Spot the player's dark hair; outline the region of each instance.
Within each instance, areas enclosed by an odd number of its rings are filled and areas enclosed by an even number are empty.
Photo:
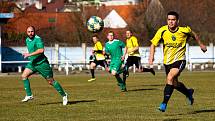
[[[176,17],[177,20],[179,20],[179,14],[177,12],[173,11],[169,11],[167,15],[168,17],[168,15],[172,15]]]
[[[97,34],[93,34],[92,37],[96,37],[98,39],[99,38]]]

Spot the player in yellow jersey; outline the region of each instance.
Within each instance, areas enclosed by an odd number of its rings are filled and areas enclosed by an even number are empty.
[[[94,45],[93,50],[93,54],[90,59],[90,70],[92,78],[87,81],[90,82],[91,82],[96,80],[94,72],[96,66],[99,65],[105,68],[107,67],[107,62],[106,62],[103,50],[103,47],[100,41],[99,40],[98,36],[96,34],[92,36],[92,38]]]
[[[127,54],[128,54],[128,58],[127,58],[125,66],[125,70],[126,70],[123,77],[125,78],[125,74],[127,77],[129,73],[128,68],[134,64],[135,64],[135,67],[138,68],[139,72],[150,72],[154,75],[155,75],[155,71],[151,68],[143,68],[141,65],[141,59],[139,51],[139,48],[138,39],[133,35],[131,30],[127,30],[126,33],[126,46],[123,58]]]
[[[164,63],[166,74],[166,85],[164,89],[164,96],[163,101],[160,105],[159,110],[163,112],[165,112],[167,105],[168,102],[172,94],[174,89],[175,89],[180,92],[186,96],[188,100],[190,105],[192,105],[194,101],[193,94],[194,90],[186,88],[184,84],[183,83],[178,81],[178,78],[180,74],[185,67],[186,63],[185,55],[186,47],[186,43],[189,38],[189,37],[193,37],[196,41],[200,47],[203,52],[206,52],[207,50],[206,46],[202,43],[196,33],[192,31],[190,27],[180,27],[179,24],[179,14],[173,11],[170,11],[167,15],[167,25],[164,26],[159,29],[152,40],[151,39],[150,55],[149,60],[149,64],[153,64],[154,58],[155,48],[159,43],[159,42],[163,41],[164,49],[163,48],[164,58],[163,63]]]

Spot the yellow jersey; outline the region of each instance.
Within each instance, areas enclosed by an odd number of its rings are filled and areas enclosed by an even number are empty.
[[[163,45],[164,61],[163,59],[164,64],[168,65],[180,60],[184,60],[186,59],[185,55],[186,47],[186,43],[190,36],[192,31],[190,27],[178,27],[177,31],[173,32],[169,31],[167,24],[166,26],[161,27],[157,32],[154,37],[151,41],[153,45],[157,46],[161,40],[162,42],[163,40]]]
[[[97,41],[95,44],[93,49],[95,53],[96,60],[105,60],[105,57],[102,52],[103,51],[103,47],[100,41]],[[98,52],[99,51],[101,52]]]
[[[134,36],[129,37],[131,38],[126,39],[126,46],[128,50],[129,51],[133,49],[134,47],[138,47],[139,46],[137,38]],[[140,57],[140,55],[139,50],[134,51],[136,52],[132,52],[128,53],[128,56],[135,56]]]

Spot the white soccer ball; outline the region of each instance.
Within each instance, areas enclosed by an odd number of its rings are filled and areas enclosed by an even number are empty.
[[[98,32],[101,31],[104,27],[104,23],[102,19],[100,17],[96,16],[91,16],[87,21],[87,29],[90,31],[96,33],[94,32]]]

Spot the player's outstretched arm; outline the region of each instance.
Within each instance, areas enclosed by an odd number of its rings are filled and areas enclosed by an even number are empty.
[[[202,51],[205,52],[207,51],[207,47],[202,43],[198,35],[193,31],[192,32],[192,36],[196,41],[199,45]]]
[[[150,49],[150,51],[149,60],[148,60],[150,65],[152,65],[154,60],[155,46],[156,45],[151,44]]]
[[[27,57],[36,55],[40,54],[44,52],[44,49],[42,48],[40,49],[39,49],[32,53],[25,53],[23,54],[24,58],[28,58]]]
[[[123,55],[121,59],[124,60],[127,53],[128,49],[129,48],[125,47],[125,50]]]
[[[139,50],[139,46],[137,46],[135,47],[129,51],[127,52],[129,53],[133,53],[138,50]]]

